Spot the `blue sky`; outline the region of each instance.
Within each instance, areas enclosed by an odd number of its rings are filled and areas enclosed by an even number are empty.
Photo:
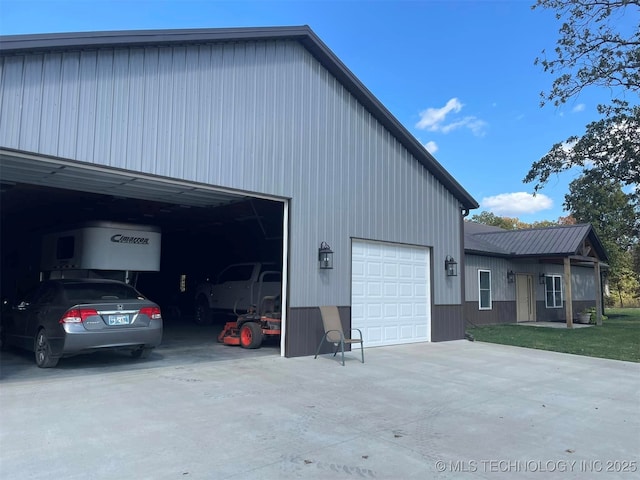
[[[596,104],[609,100],[608,91],[590,90],[560,108],[550,105],[540,108],[540,92],[550,88],[553,78],[533,62],[543,49],[554,50],[559,25],[552,12],[531,8],[532,0],[350,0],[226,1],[204,0],[0,0],[0,31],[3,35],[84,31],[309,25],[336,55],[461,184],[481,205],[472,215],[486,209],[498,215],[516,217],[526,222],[556,219],[564,213],[562,206],[569,182],[580,172],[572,171],[553,178],[539,195],[532,197],[533,185],[521,183],[532,163],[542,157],[553,145],[574,134],[583,134],[586,123],[598,119]]]

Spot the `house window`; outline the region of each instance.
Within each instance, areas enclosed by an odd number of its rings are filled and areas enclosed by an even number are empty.
[[[479,310],[489,310],[492,308],[491,281],[491,272],[487,270],[478,270],[479,299]]]
[[[546,275],[545,293],[546,308],[562,308],[563,304],[562,291],[562,276],[558,275]]]

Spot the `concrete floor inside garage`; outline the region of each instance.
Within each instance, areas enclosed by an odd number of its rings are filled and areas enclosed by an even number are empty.
[[[217,341],[217,335],[222,329],[222,323],[215,323],[211,325],[197,325],[189,319],[169,320],[165,324],[162,343],[156,348],[149,359],[132,359],[128,351],[110,351],[89,353],[61,359],[54,369],[40,369],[35,364],[34,353],[10,347],[0,352],[0,380],[22,380],[71,377],[160,368],[186,366],[205,362],[209,363],[221,361],[251,359],[280,355],[280,339],[268,338],[259,349],[245,349],[238,346],[225,345]]]

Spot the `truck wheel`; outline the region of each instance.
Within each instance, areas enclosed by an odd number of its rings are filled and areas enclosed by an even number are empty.
[[[213,319],[213,315],[211,310],[206,299],[201,297],[198,300],[196,304],[195,315],[194,319],[196,324],[201,325],[210,325]]]
[[[243,348],[252,349],[259,348],[262,343],[263,336],[261,327],[255,322],[245,322],[240,329],[240,344]]]

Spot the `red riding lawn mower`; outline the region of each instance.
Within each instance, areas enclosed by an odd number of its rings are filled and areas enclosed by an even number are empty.
[[[256,308],[252,307],[246,314],[238,315],[236,321],[227,322],[217,338],[219,342],[228,345],[239,345],[244,348],[251,349],[261,348],[260,347],[265,339],[271,337],[279,337],[281,333],[281,315],[279,305],[279,296],[277,297],[264,297],[262,303],[260,311],[263,313],[258,312]]]

